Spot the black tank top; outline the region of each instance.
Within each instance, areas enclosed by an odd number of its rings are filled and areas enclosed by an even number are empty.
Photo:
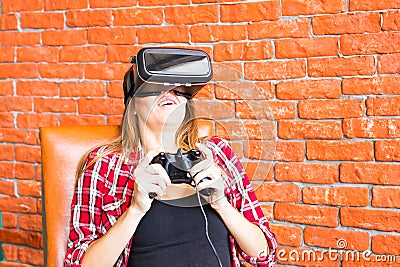
[[[134,235],[128,263],[128,267],[156,267],[160,266],[167,267],[203,267],[208,266],[215,267],[219,266],[218,261],[207,239],[205,232],[205,221],[199,205],[197,195],[193,195],[183,199],[163,201],[154,200],[150,209],[142,219],[139,224]],[[230,260],[228,230],[220,217],[214,209],[208,204],[203,203],[203,207],[208,221],[209,236],[221,261],[223,267],[230,267]],[[186,205],[191,202],[197,203],[197,205]]]

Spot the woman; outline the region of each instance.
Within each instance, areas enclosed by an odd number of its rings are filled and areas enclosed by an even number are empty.
[[[275,262],[276,240],[260,207],[241,164],[233,151],[226,141],[216,137],[199,138],[191,97],[183,96],[176,90],[166,90],[157,95],[137,97],[129,93],[134,70],[130,68],[124,78],[125,109],[119,138],[109,145],[96,148],[89,155],[79,174],[72,205],[70,230],[67,251],[65,258],[65,266],[232,266],[240,266],[239,255],[255,266],[272,266]],[[175,153],[179,147],[183,150],[199,149],[206,158],[189,171],[195,182],[195,187],[185,184],[173,184],[164,168],[159,164],[151,164],[152,159],[160,152]],[[197,193],[205,188],[212,188],[210,196],[201,196]],[[204,201],[201,205],[183,205],[197,200]],[[149,197],[149,192],[156,193],[156,198]]]

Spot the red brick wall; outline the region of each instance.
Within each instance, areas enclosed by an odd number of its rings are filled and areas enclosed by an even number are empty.
[[[258,128],[251,124],[252,112],[261,114],[268,104],[272,123],[277,127],[273,169],[268,173],[258,172],[254,180],[258,196],[286,255],[281,254],[280,264],[312,265],[312,261],[285,260],[293,250],[338,248],[337,239],[346,239],[348,249],[360,251],[370,250],[375,254],[400,255],[400,44],[400,2],[377,0],[273,0],[269,1],[177,0],[30,0],[2,0],[0,22],[0,205],[2,226],[0,230],[1,254],[4,258],[0,266],[43,266],[41,226],[41,172],[38,127],[46,126],[118,124],[123,110],[121,81],[131,55],[145,45],[160,45],[194,46],[204,48],[214,60],[243,70],[245,79],[256,82],[268,101],[260,100],[256,90],[247,87],[245,102],[236,100],[235,94],[218,86],[211,86],[198,98],[211,108],[208,113],[222,121],[226,132],[233,133],[237,126],[234,117],[244,122],[245,132],[253,134]],[[242,144],[240,135],[232,136],[232,142],[239,155],[248,156],[257,151],[258,140]],[[361,264],[325,258],[320,266],[359,266]],[[250,160],[246,167],[250,175],[254,170],[254,161]],[[369,262],[363,262],[361,266],[390,266]],[[235,84],[237,91],[246,84]],[[220,135],[227,134],[218,126]],[[268,161],[260,165],[267,167]]]

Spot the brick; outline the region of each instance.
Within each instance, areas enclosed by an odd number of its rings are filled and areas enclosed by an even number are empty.
[[[395,74],[400,72],[400,54],[388,54],[386,55],[380,55],[376,58],[378,59],[377,70],[379,74]]]
[[[34,198],[16,197],[0,197],[0,206],[2,211],[9,212],[35,213],[36,211],[36,201]],[[0,233],[0,240],[1,242],[1,237],[2,235]],[[0,231],[2,230],[0,227]],[[17,242],[13,242],[11,243],[15,243]]]
[[[124,110],[123,102],[119,99],[105,98],[80,98],[78,101],[78,112],[81,114],[96,114],[94,115],[102,114],[106,114],[104,115],[111,114],[122,114]]]
[[[51,82],[34,80],[32,81],[18,81],[17,84],[17,89],[16,91],[19,96],[57,96],[58,94],[58,83],[54,82]]]
[[[11,47],[6,47],[4,48],[0,48],[0,61],[1,63],[8,62],[14,62],[14,56],[15,52],[14,51],[15,49]]]
[[[121,125],[122,117],[121,115],[110,115],[112,116],[107,116],[107,123],[105,124],[110,125]]]
[[[33,179],[34,177],[34,166],[33,164],[23,163],[18,163],[18,162],[14,164],[14,168],[13,172],[14,172],[13,178],[24,179]]]
[[[255,80],[276,80],[305,77],[306,73],[306,65],[304,60],[290,60],[286,61],[260,62],[245,62],[244,66],[245,76],[246,79]]]
[[[333,0],[328,2],[321,0],[282,0],[282,15],[285,16],[308,15],[319,14],[334,14],[344,12],[347,10],[347,2],[344,0]]]
[[[339,172],[338,166],[333,165],[329,164],[291,164],[277,164],[274,166],[275,174],[275,179],[278,181],[287,181],[307,183],[324,184],[332,184],[338,182]]]
[[[345,136],[349,138],[400,138],[400,119],[372,118],[361,118],[359,119],[345,119],[343,122],[343,131]]]
[[[76,112],[76,101],[72,99],[65,99],[43,98],[35,98],[34,101],[34,111],[37,112],[64,112]]]
[[[373,75],[375,72],[375,65],[374,58],[370,56],[362,57],[341,58],[337,57],[329,58],[312,58],[308,59],[308,74],[312,77],[330,77],[345,76],[368,75]]]
[[[286,120],[278,120],[278,136],[283,139],[342,139],[342,126],[341,122],[337,121],[308,121]]]
[[[18,224],[18,215],[14,213],[6,212],[2,212],[2,217],[3,227],[8,228],[16,228]]]
[[[222,138],[232,140],[262,139],[266,139],[273,140],[276,134],[275,123],[270,121],[250,120],[234,120],[232,121],[220,121],[216,122],[216,135]]]
[[[400,11],[390,11],[382,14],[383,21],[382,26],[382,30],[387,31],[399,31],[400,29]]]
[[[400,246],[399,248],[400,240],[400,235],[382,234],[380,235],[376,235],[372,237],[372,251],[375,253],[383,255],[400,255]]]
[[[142,6],[165,6],[181,4],[190,4],[190,0],[139,0],[139,5]]]
[[[131,56],[137,55],[138,51],[144,46],[128,45],[108,45],[107,48],[107,62],[118,62],[129,63],[130,61]]]
[[[0,15],[0,30],[4,30],[2,31],[9,30],[16,30],[18,29],[18,25],[17,18],[15,14],[3,14],[5,15]]]
[[[15,127],[14,118],[14,114],[7,112],[0,112],[0,127],[5,128],[13,128]],[[1,155],[0,157],[1,159]]]
[[[11,196],[15,196],[15,190],[14,181],[0,180],[0,194],[5,195]]]
[[[268,220],[272,220],[273,218],[273,206],[271,205],[261,204],[260,206],[263,212],[267,219]]]
[[[60,97],[80,97],[85,96],[83,97],[92,96],[105,96],[106,94],[106,85],[102,82],[68,82],[66,83],[60,83]],[[122,87],[121,90],[122,92]]]
[[[243,166],[248,177],[253,181],[272,181],[273,177],[273,168],[271,163],[269,162],[257,161],[242,161]]]
[[[195,102],[196,110],[196,117],[202,118],[219,119],[233,118],[235,115],[235,110],[234,103],[231,101],[213,101],[201,100],[197,99]]]
[[[212,81],[219,81],[217,82],[226,81],[236,81],[240,79],[243,79],[242,64],[241,63],[231,62],[224,62],[223,64],[215,63],[213,65],[213,77]]]
[[[299,118],[316,119],[343,118],[347,118],[362,117],[365,112],[365,108],[363,100],[353,99],[339,99],[337,100],[304,100],[299,102],[298,107]]]
[[[42,242],[42,238],[41,233],[24,231],[19,230],[7,229],[0,229],[0,242],[17,244],[31,247],[36,248],[41,248],[43,247]]]
[[[38,130],[23,129],[3,128],[0,129],[1,130],[0,141],[3,142],[21,143],[26,144],[39,144]]]
[[[214,60],[218,62],[218,61],[241,60],[257,60],[268,59],[272,58],[273,53],[272,49],[272,45],[270,41],[261,41],[259,42],[235,42],[215,44],[214,47]]]
[[[331,187],[313,186],[311,187],[306,187],[302,189],[302,197],[303,203],[312,204],[321,204],[339,206],[368,206],[369,202],[369,189],[366,187]]]
[[[61,114],[60,117],[60,126],[71,126],[86,125],[90,126],[91,125],[106,125],[104,116],[86,115],[67,115]],[[120,117],[118,125],[122,122]]]
[[[274,94],[274,86],[269,82],[260,82],[256,83],[254,82],[240,81],[234,82],[226,81],[228,82],[221,82],[216,84],[215,87],[216,99],[233,100],[264,100],[273,98]]]
[[[258,22],[252,23],[248,25],[248,31],[249,39],[277,38],[305,38],[310,36],[310,19],[306,18],[297,18],[295,19],[283,19],[275,21]]]
[[[201,88],[201,90],[196,94],[195,98],[198,99],[206,99],[210,100],[214,99],[215,93],[215,88],[214,84],[210,83]]]
[[[300,162],[304,160],[305,151],[303,142],[281,142],[258,140],[245,140],[244,145],[245,157],[253,159],[273,160],[278,161],[287,161]]]
[[[183,24],[187,25],[189,24],[210,23],[214,23],[218,22],[218,5],[199,5],[197,6],[180,6],[166,7],[164,10],[165,22],[169,24]]]
[[[75,79],[79,79],[83,78],[83,69],[82,65],[78,64],[61,64],[51,63],[49,64],[40,64],[39,67],[39,72],[42,78],[52,78],[69,79],[67,78]]]
[[[296,223],[303,224],[307,224],[332,227],[338,226],[337,218],[339,209],[338,208],[321,206],[316,206],[300,204],[282,203],[275,203],[274,208],[274,216],[276,220],[286,221]]]
[[[2,0],[2,12],[7,13],[11,12],[28,11],[33,11],[42,10],[43,8],[43,0],[37,0],[26,2],[18,2],[10,0]]]
[[[112,10],[80,10],[78,11],[70,11],[65,13],[66,17],[66,25],[70,27],[83,27],[106,26],[110,26],[112,22]]]
[[[343,55],[354,55],[377,54],[381,54],[396,53],[400,52],[400,33],[394,32],[385,32],[381,33],[362,34],[346,35],[342,35],[340,38],[340,49]]]
[[[400,227],[400,212],[388,210],[362,209],[356,208],[340,208],[340,219],[343,226],[355,227],[365,229],[370,229],[384,231],[399,231]]]
[[[372,142],[360,141],[317,141],[311,140],[306,142],[307,158],[310,160],[346,160],[361,161],[374,160],[374,151]]]
[[[400,185],[400,180],[398,179],[400,176],[400,165],[396,164],[370,163],[355,163],[345,162],[340,164],[340,181],[344,183],[372,184],[393,185]]]
[[[188,27],[184,25],[179,25],[177,26],[163,26],[159,27],[139,28],[137,31],[137,39],[139,44],[150,43],[157,43],[180,42],[185,43],[189,42],[189,38]]]
[[[137,5],[138,0],[110,0],[106,1],[102,0],[89,0],[91,9],[92,8],[101,8],[120,7],[128,7]],[[142,5],[142,3],[139,4]]]
[[[56,1],[50,0],[44,0],[44,9],[47,10],[62,10],[81,9],[86,9],[88,6],[88,0],[60,0]],[[109,2],[111,1],[106,1]]]
[[[87,64],[89,65],[84,65],[84,74],[86,79],[93,79],[98,80],[96,79],[105,80],[122,80],[124,76],[125,72],[130,68],[125,64]]]
[[[334,79],[322,79],[320,80],[306,80],[281,82],[277,83],[276,88],[276,95],[278,99],[287,100],[307,99],[314,98],[340,98],[342,94],[341,93],[341,81]]]
[[[53,28],[60,29],[64,27],[64,16],[62,13],[46,12],[23,12],[25,13],[21,13],[20,18],[21,27],[24,28],[42,29],[45,28]]]
[[[88,42],[91,44],[133,44],[137,41],[135,40],[136,34],[136,28],[88,28]]]
[[[343,249],[363,251],[369,249],[370,234],[366,232],[354,231],[349,231],[334,229],[323,228],[319,227],[307,226],[304,230],[304,239],[306,244],[310,246],[314,246],[330,248]],[[344,247],[339,240],[345,240],[347,245],[348,246]]]
[[[16,97],[7,96],[5,97],[0,98],[0,112],[16,111],[27,112],[32,110],[32,98]]]
[[[19,182],[18,180],[18,192],[20,196],[27,196],[36,197],[40,197],[42,196],[41,191],[41,182],[35,181],[24,180],[20,180]]]
[[[122,83],[123,82],[120,81],[116,82],[111,82],[107,83],[107,96],[110,97],[118,98],[122,98],[124,97]]]
[[[45,45],[55,46],[74,45],[82,45],[87,43],[87,34],[86,30],[46,30],[42,32],[42,44]]]
[[[300,202],[300,190],[299,186],[294,184],[276,183],[263,183],[265,182],[259,183],[260,182],[254,183],[253,181],[252,185],[255,191],[257,197],[259,201],[264,202]]]
[[[400,198],[397,196],[400,196],[400,187],[378,186],[374,186],[372,189],[372,206],[375,207],[397,208],[400,208]]]
[[[163,23],[163,9],[159,8],[153,8],[149,9],[145,8],[129,8],[123,9],[113,10],[113,18],[114,16],[113,25],[116,26],[127,26],[148,25],[159,25]]]
[[[273,0],[275,1],[256,2],[250,3],[243,3],[223,5],[220,6],[220,10],[221,22],[243,22],[256,21],[275,20],[279,19],[280,15],[280,5],[279,1]]]
[[[42,250],[37,249],[23,248],[22,247],[18,249],[18,255],[21,262],[38,266],[43,266],[44,264],[44,251]]]
[[[18,261],[18,248],[19,247],[6,244],[2,244],[2,249],[4,253],[5,259],[8,261]]]
[[[41,150],[39,146],[31,146],[19,145],[17,146],[16,147],[16,159],[21,162],[39,163],[41,160]],[[46,114],[39,114],[42,115],[48,115]]]
[[[230,41],[235,41],[246,40],[247,36],[247,30],[245,25],[200,25],[196,26],[192,26],[190,29],[191,41],[196,43],[199,42],[201,43],[206,42]]]
[[[381,140],[375,142],[375,156],[376,160],[381,161],[400,161],[400,140]]]
[[[7,64],[0,64],[0,79],[9,78],[38,78],[39,73],[38,70],[38,66],[35,64],[18,64],[11,63]]]
[[[281,224],[270,224],[270,228],[272,232],[276,235],[279,244],[283,245],[292,246],[301,246],[302,238],[302,228],[296,226],[292,226]]]
[[[0,160],[14,160],[15,158],[15,149],[14,145],[10,144],[0,144]]]
[[[0,96],[8,96],[12,95],[14,90],[13,87],[13,82],[10,80],[0,80]]]
[[[38,214],[42,214],[42,199],[38,199],[37,204],[37,212]]]
[[[32,114],[27,113],[23,114],[18,114],[17,123],[18,127],[21,128],[31,128],[36,129],[42,127],[51,127],[58,126],[58,120],[56,115],[52,114]]]
[[[316,16],[312,18],[312,25],[313,33],[317,35],[326,34],[335,34],[366,33],[373,33],[380,32],[381,28],[380,23],[380,13],[369,12],[367,13],[344,14],[332,15],[320,16]]]
[[[104,62],[106,58],[106,47],[104,46],[87,46],[81,47],[69,46],[65,46],[60,49],[60,62]]]
[[[322,38],[306,38],[292,39],[276,40],[275,43],[276,58],[303,58],[325,56],[334,56],[338,55],[338,39],[330,37],[325,38],[321,37]]]
[[[343,79],[342,86],[343,94],[354,94],[358,95],[358,94],[362,95],[367,94],[400,94],[400,76],[383,76],[385,77],[363,78],[353,78]]]
[[[35,170],[35,174],[36,180],[41,181],[42,179],[42,171],[41,169],[42,167],[40,163],[38,165],[37,163]]]
[[[28,46],[39,45],[40,43],[40,33],[36,32],[24,32],[6,31],[2,31],[4,32],[0,32],[0,46]]]
[[[19,217],[19,223],[20,229],[24,230],[41,232],[42,230],[42,216],[34,214],[21,214]]]
[[[39,62],[54,63],[58,62],[59,49],[55,47],[20,47],[16,49],[17,59],[18,62]]]
[[[236,102],[236,117],[244,119],[242,118],[262,119],[266,118],[274,120],[283,119],[290,119],[295,118],[296,114],[296,107],[295,103],[291,102],[284,102],[270,101],[267,103],[265,103],[265,100],[249,100],[247,101],[240,101]]]
[[[368,1],[358,0],[351,0],[350,3],[349,10],[352,11],[356,11],[367,10],[365,11],[374,10],[388,9],[395,8],[400,8],[400,3],[398,0],[390,1],[386,1],[372,0]]]

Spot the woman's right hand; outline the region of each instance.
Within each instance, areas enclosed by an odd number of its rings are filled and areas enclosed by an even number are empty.
[[[166,192],[167,186],[170,186],[171,184],[170,178],[164,168],[159,164],[150,164],[151,160],[161,151],[158,150],[150,150],[138,165],[134,171],[134,176],[135,182],[134,189],[134,193],[131,204],[131,207],[142,213],[146,213],[150,208],[153,200],[149,197],[149,193],[152,192],[156,193],[158,197],[164,196]]]

